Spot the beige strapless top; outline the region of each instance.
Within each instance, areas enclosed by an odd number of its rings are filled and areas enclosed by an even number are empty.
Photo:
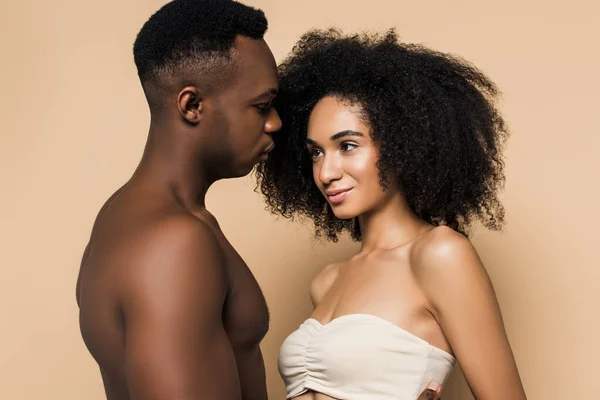
[[[376,316],[367,314],[351,314],[336,318],[327,324],[322,324],[311,317],[285,340],[281,348],[278,365],[280,373],[286,386],[288,400],[309,391],[318,392],[340,400],[416,400],[428,383],[433,380],[443,385],[456,362],[453,356],[386,320]]]

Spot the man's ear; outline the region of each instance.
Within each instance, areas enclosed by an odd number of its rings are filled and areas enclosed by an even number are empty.
[[[193,86],[187,86],[180,91],[177,100],[178,110],[181,116],[189,123],[196,126],[200,121],[203,115],[203,100],[197,88]]]

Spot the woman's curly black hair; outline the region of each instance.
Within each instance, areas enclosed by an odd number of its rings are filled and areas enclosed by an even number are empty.
[[[379,150],[378,166],[381,186],[397,185],[415,213],[430,224],[447,226],[467,236],[471,223],[477,220],[489,229],[498,230],[503,226],[504,211],[497,194],[505,180],[501,150],[509,132],[495,105],[499,92],[493,82],[474,66],[460,58],[428,49],[420,45],[400,43],[394,29],[382,34],[343,35],[338,29],[310,31],[303,36],[280,66],[280,93],[274,103],[283,123],[282,131],[273,136],[276,145],[268,160],[257,167],[258,186],[264,194],[268,209],[287,218],[306,217],[314,221],[316,233],[336,242],[342,230],[348,230],[356,241],[362,239],[357,221],[337,219],[313,180],[311,159],[305,144],[308,121],[312,110],[319,100],[327,96],[334,96],[359,107],[371,128],[373,139]]]

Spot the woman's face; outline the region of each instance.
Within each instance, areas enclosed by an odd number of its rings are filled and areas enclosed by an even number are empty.
[[[378,150],[370,135],[370,126],[360,118],[361,112],[360,108],[341,101],[334,97],[329,96],[320,100],[313,110],[309,120],[307,138],[307,148],[312,157],[314,181],[327,200],[336,216],[341,219],[349,219],[378,208],[392,194],[392,190],[384,191],[379,182],[379,171],[376,165],[378,158]]]

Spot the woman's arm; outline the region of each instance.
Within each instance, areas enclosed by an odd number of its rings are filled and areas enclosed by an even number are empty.
[[[448,228],[442,227],[434,229],[419,253],[418,269],[419,279],[431,303],[431,311],[438,322],[455,354],[467,381],[476,399],[481,400],[515,400],[526,399],[513,354],[508,341],[499,307],[493,287],[482,263],[469,240]]]

